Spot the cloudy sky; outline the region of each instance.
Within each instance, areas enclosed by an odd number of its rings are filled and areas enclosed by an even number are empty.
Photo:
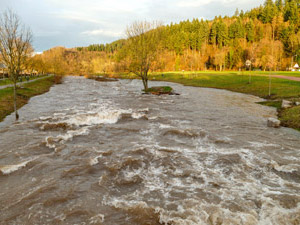
[[[237,8],[244,11],[263,4],[264,0],[0,0],[0,12],[8,8],[16,12],[24,23],[30,27],[34,35],[33,45],[37,52],[43,51],[55,46],[63,46],[67,47],[84,46],[95,43],[108,43],[123,37],[126,26],[137,20],[160,21],[166,24],[183,20],[195,18],[213,19],[217,15],[233,15]]]

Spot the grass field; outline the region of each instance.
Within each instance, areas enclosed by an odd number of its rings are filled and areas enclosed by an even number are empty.
[[[52,76],[29,83],[25,83],[22,88],[18,88],[17,91],[17,107],[19,108],[26,104],[30,98],[31,97],[47,92],[53,84],[57,82],[57,78],[53,76]],[[13,89],[14,88],[10,87],[8,88],[0,89],[0,123],[7,115],[11,114],[14,110],[13,105]]]
[[[279,118],[282,122],[283,126],[294,128],[300,130],[300,106],[295,106],[288,109],[281,109],[281,102],[283,99],[295,102],[300,102],[300,82],[280,78],[270,77],[268,76],[268,72],[260,72],[254,76],[254,72],[251,73],[251,83],[249,83],[249,73],[228,72],[164,72],[162,73],[153,73],[149,75],[149,79],[152,80],[165,81],[179,83],[188,86],[202,87],[224,89],[236,92],[255,95],[269,100],[263,103],[265,105],[276,107],[279,113]],[[300,72],[281,72],[277,75],[283,75],[287,76],[300,77]],[[136,79],[137,77],[132,74],[118,74],[117,77],[127,79]],[[269,84],[271,84],[271,94],[269,97]],[[275,75],[274,71],[272,75]]]
[[[6,78],[4,79],[0,79],[0,86],[5,85],[13,84],[13,83],[10,79]],[[43,75],[39,76],[29,77],[29,80],[32,80],[46,76],[47,75]],[[22,82],[26,82],[27,80],[26,81],[25,77],[22,77]]]
[[[258,76],[278,75],[285,76],[287,76],[300,77],[300,72],[298,71],[294,72],[288,71],[211,71],[207,70],[209,71],[182,71],[176,72],[172,71],[168,72],[155,72],[151,74],[154,75],[158,75],[162,73],[165,74],[169,74],[188,75],[195,75],[193,76],[200,75],[244,75],[249,76],[247,75]]]
[[[263,98],[274,99],[291,99],[300,97],[300,82],[288,80],[285,79],[266,76],[251,76],[251,83],[249,83],[249,76],[243,75],[234,75],[230,74],[224,75],[210,75],[198,74],[194,75],[192,74],[164,73],[162,74],[151,75],[148,77],[152,80],[170,81],[183,84],[189,86],[208,87],[213,88],[224,89],[242,93],[250,94],[258,96]],[[269,84],[271,81],[271,94],[269,97]]]

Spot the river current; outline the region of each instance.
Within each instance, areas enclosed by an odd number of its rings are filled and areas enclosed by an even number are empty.
[[[254,103],[263,100],[256,97],[222,90],[188,87],[177,84],[168,84],[182,95],[168,96],[142,95],[142,81],[134,80],[122,80],[115,82],[99,82],[78,77],[67,77],[63,84],[52,87],[49,92],[32,98],[29,103],[20,109],[20,121],[15,124],[13,115],[7,117],[0,125],[0,224],[63,224],[150,225],[162,224],[173,225],[232,224],[243,225],[300,225],[300,132],[286,128],[267,128],[267,117],[276,117],[275,109]],[[150,82],[150,86],[158,86],[167,84],[162,82]]]

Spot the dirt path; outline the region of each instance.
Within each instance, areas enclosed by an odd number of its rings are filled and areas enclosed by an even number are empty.
[[[300,77],[285,76],[281,75],[271,75],[272,77],[285,79],[295,81],[299,81],[300,83]]]

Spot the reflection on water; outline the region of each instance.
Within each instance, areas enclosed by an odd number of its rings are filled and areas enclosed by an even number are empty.
[[[134,224],[138,225],[171,224],[300,224],[300,136],[298,132],[285,128],[275,129],[266,127],[267,117],[274,116],[276,110],[255,104],[260,98],[219,90],[195,88],[172,84],[179,96],[154,96],[141,94],[141,81],[124,80],[117,82],[103,83],[85,79],[68,77],[64,84],[53,87],[48,93],[32,98],[29,103],[20,110],[21,120],[17,123],[13,123],[13,116],[8,117],[0,126],[0,224]],[[159,86],[163,83],[151,83]]]

